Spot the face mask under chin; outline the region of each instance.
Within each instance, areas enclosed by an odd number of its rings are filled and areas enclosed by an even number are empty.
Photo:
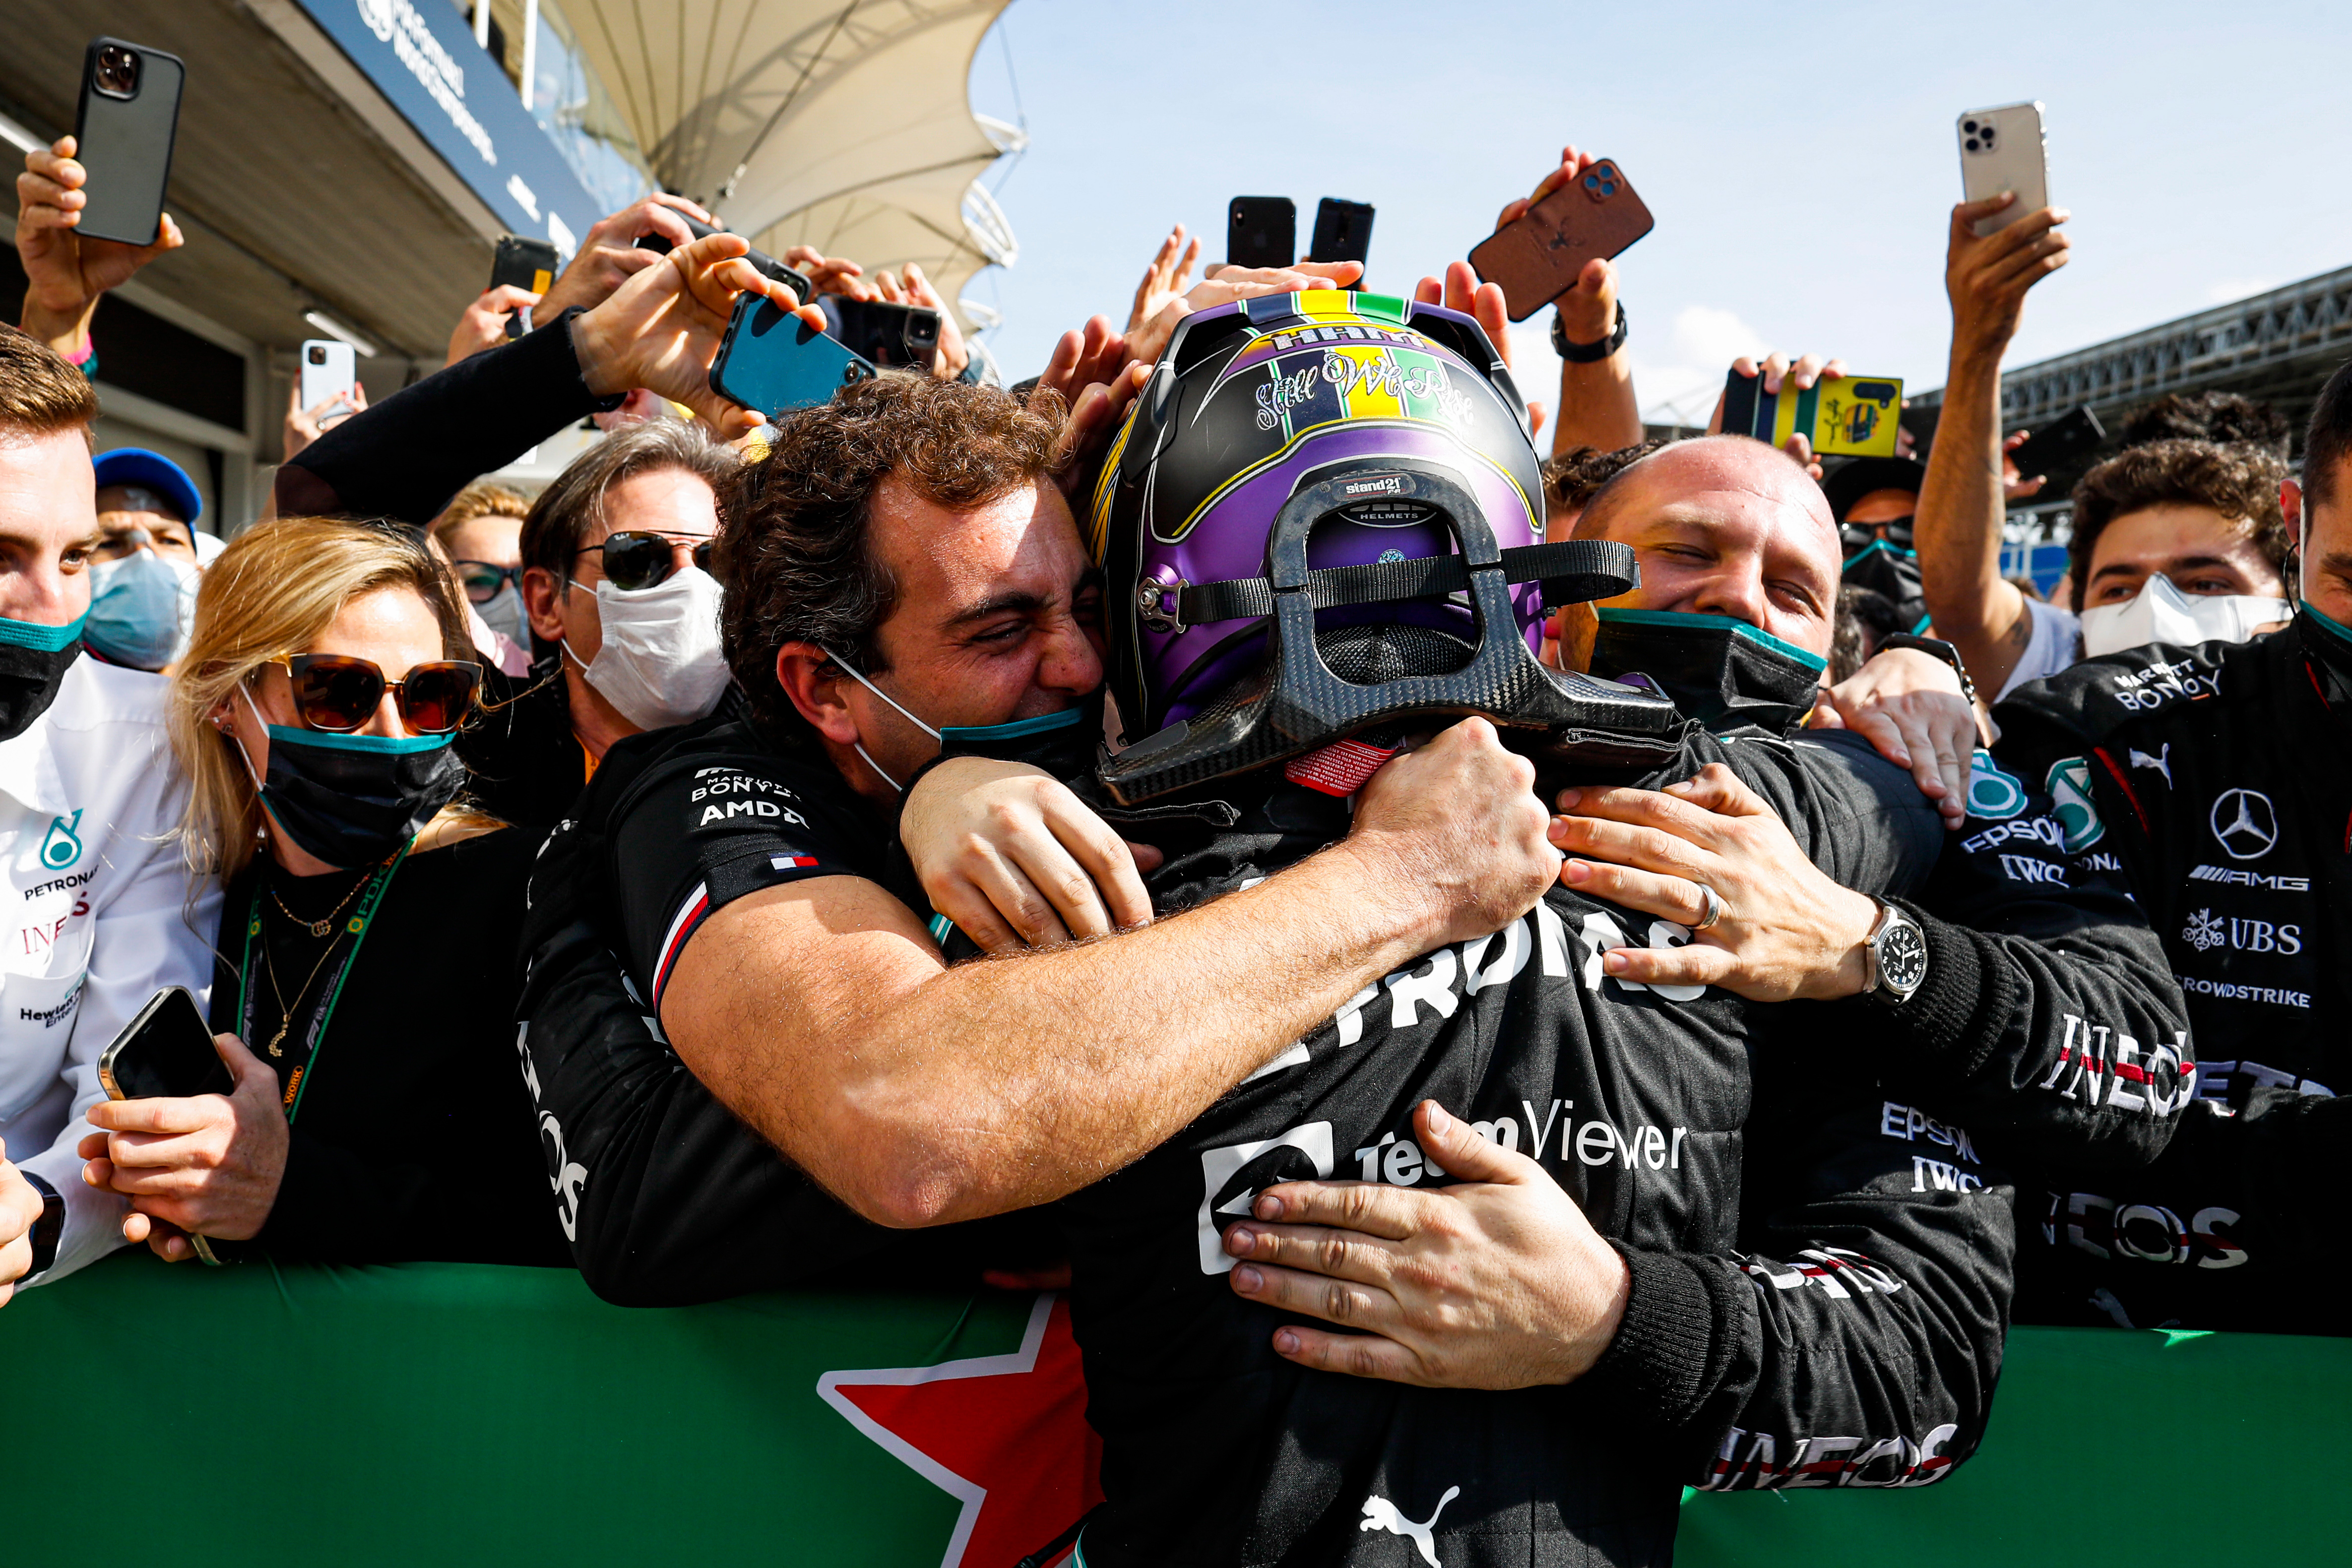
[[[1056,779],[1072,779],[1092,768],[1101,741],[1107,686],[1099,686],[1064,710],[994,725],[933,727],[909,711],[842,656],[834,654],[834,663],[915,727],[940,742],[940,757],[982,757],[1035,767]],[[855,747],[868,767],[896,790],[908,786],[883,769],[860,741]]]
[[[1590,673],[1616,680],[1635,673],[1647,676],[1687,716],[1716,731],[1750,726],[1779,734],[1795,727],[1813,706],[1826,661],[1742,622],[1718,615],[1599,607]]]
[[[25,733],[53,703],[65,676],[82,651],[81,639],[88,615],[64,626],[47,626],[0,616],[0,742],[11,741]]]

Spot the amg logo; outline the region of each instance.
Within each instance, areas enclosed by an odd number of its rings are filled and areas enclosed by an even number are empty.
[[[1388,475],[1349,482],[1345,486],[1343,494],[1350,497],[1372,495],[1401,495],[1403,488],[1402,476]]]
[[[2194,867],[2189,874],[2190,881],[2215,883],[2285,892],[2307,892],[2310,888],[2309,878],[2255,873],[2240,869],[2206,864]]]

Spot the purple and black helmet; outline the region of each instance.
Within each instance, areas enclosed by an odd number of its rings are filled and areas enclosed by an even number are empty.
[[[1130,801],[1277,761],[1414,717],[1483,714],[1507,726],[1588,734],[1600,753],[1646,752],[1676,724],[1670,704],[1634,688],[1545,668],[1536,657],[1546,608],[1626,592],[1638,578],[1630,549],[1601,540],[1543,544],[1542,482],[1522,400],[1482,329],[1467,315],[1391,297],[1323,290],[1263,297],[1202,311],[1181,323],[1107,457],[1083,529],[1105,573],[1108,678],[1131,745],[1102,768],[1113,794]]]

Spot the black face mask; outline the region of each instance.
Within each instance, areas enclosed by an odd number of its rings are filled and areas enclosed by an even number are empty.
[[[984,727],[943,727],[940,731],[942,756],[981,757],[1034,766],[1064,782],[1092,771],[1102,739],[1106,688],[1099,687],[1068,709],[1027,719]]]
[[[1904,549],[1885,540],[1874,541],[1843,563],[1841,582],[1876,591],[1895,605],[1902,619],[1902,629],[1916,634],[1925,629],[1928,620],[1920,566],[1915,551]]]
[[[80,637],[86,615],[69,625],[51,627],[0,617],[0,742],[13,740],[25,732],[53,703],[64,675],[81,653]]]
[[[2326,700],[2332,708],[2352,703],[2352,629],[2328,617],[2304,600],[2300,600],[2291,624],[2301,647],[2321,676]]]
[[[1792,730],[1812,706],[1825,662],[1742,622],[1717,615],[1601,608],[1597,609],[1598,623],[1590,673],[1619,681],[1634,673],[1645,675],[1686,716],[1715,733],[1750,725],[1776,734]]]
[[[266,780],[260,786],[261,803],[296,845],[331,866],[349,869],[383,861],[420,831],[463,789],[467,771],[446,735],[404,737],[336,734],[268,724],[270,744]]]

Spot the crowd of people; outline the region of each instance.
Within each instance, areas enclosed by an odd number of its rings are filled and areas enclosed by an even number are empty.
[[[1644,441],[1613,263],[1594,261],[1556,307],[1566,355],[1548,409],[1512,379],[1502,293],[1456,261],[1401,296],[1358,289],[1360,263],[1206,270],[1179,228],[1150,263],[1123,329],[1094,317],[1010,389],[949,329],[930,371],[887,372],[790,413],[732,406],[708,372],[739,296],[824,319],[687,199],[654,195],[597,225],[545,297],[497,288],[467,308],[444,369],[381,401],[296,408],[264,517],[222,542],[187,476],[156,453],[93,450],[89,319],[103,292],[165,255],[74,235],[88,179],[62,141],[19,176],[24,329],[0,333],[0,786],[24,926],[0,966],[0,1301],[138,1242],[171,1262],[456,1260],[566,1267],[629,1305],[872,1281],[1071,1290],[1108,1499],[1084,1523],[1086,1562],[1352,1561],[1400,1519],[1460,1562],[1657,1561],[1672,1539],[1678,1490],[1934,1483],[1983,1437],[2011,1322],[2345,1333],[2325,1169],[2347,1126],[2331,866],[2349,852],[2352,655],[2352,371],[2328,382],[2293,466],[2284,422],[2240,398],[2166,399],[2075,489],[2070,570],[2054,601],[2000,572],[2006,508],[2038,487],[2000,421],[2000,365],[2032,287],[2067,259],[2061,211],[1976,233],[2011,197],[1952,211],[1950,374],[1928,456],[1823,460],[1738,435]],[[97,1058],[159,987],[202,998],[232,1087],[190,1097],[108,1098]],[[941,306],[925,278],[794,250],[817,291]],[[486,479],[554,432],[594,418],[607,433],[534,497]],[[1770,357],[1731,371],[1802,389],[1840,376],[1837,361]],[[1593,162],[1571,147],[1506,223]]]

